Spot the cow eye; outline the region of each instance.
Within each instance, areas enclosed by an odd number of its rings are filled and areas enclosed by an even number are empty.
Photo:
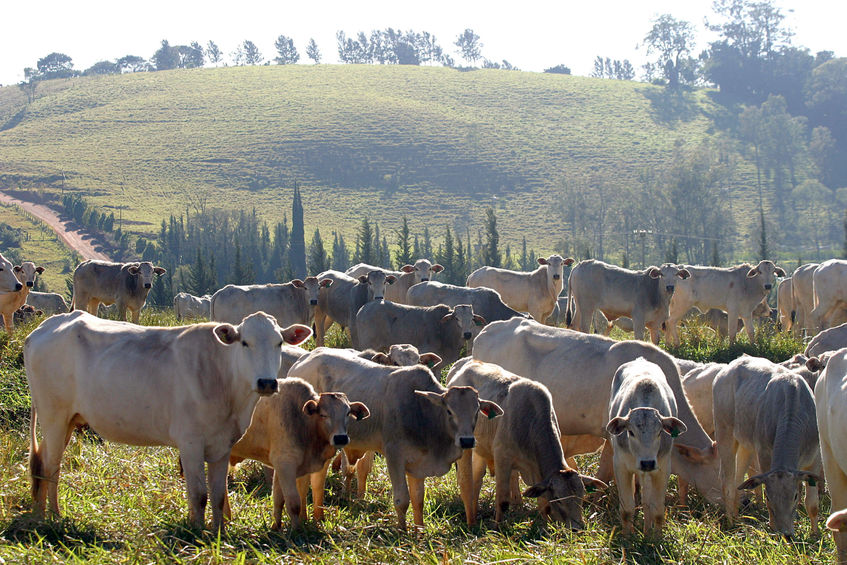
[[[246,341],[242,341],[243,348],[244,347],[249,347],[247,342]]]
[[[448,416],[453,416],[453,412],[448,408],[446,411]]]
[[[633,437],[634,437],[634,433],[630,430],[628,430],[628,436]]]
[[[279,342],[278,346],[280,349],[283,345],[284,343],[282,340],[281,342]]]

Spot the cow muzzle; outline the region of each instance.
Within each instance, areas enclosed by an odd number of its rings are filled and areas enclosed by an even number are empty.
[[[310,305],[314,306],[318,304],[318,300],[316,299],[311,299],[310,301]]]
[[[150,289],[152,285],[150,284],[152,283],[144,283],[144,285],[143,285],[145,289]]]
[[[772,286],[771,284],[765,284],[764,286],[765,290],[771,290]]]
[[[34,285],[33,281],[27,281],[26,284],[27,287],[32,288]]]
[[[23,286],[21,283],[16,283],[15,286],[15,290],[16,292],[22,290]]]
[[[669,293],[673,293],[675,289],[675,286],[673,285],[666,285],[666,291]]]
[[[332,439],[333,446],[337,447],[341,447],[345,446],[350,442],[348,434],[335,434]]]
[[[557,274],[554,274],[553,277],[554,280],[558,280],[561,279],[561,275]]]
[[[643,472],[651,472],[656,470],[656,460],[641,460],[639,463],[639,470]]]
[[[466,341],[467,340],[471,339],[472,335],[472,333],[470,332],[464,332],[463,337]]]
[[[468,437],[464,436],[459,438],[459,446],[463,449],[471,449],[475,447],[475,438],[472,436]]]
[[[273,394],[277,392],[278,388],[278,384],[276,379],[257,379],[256,384],[256,389],[259,394],[264,396]]]

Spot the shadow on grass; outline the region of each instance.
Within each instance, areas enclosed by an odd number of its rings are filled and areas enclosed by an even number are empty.
[[[640,93],[651,102],[650,116],[655,122],[667,125],[671,125],[679,121],[686,122],[696,119],[702,112],[702,108],[691,91],[684,88],[673,90],[669,88],[661,88],[651,87],[638,89]]]
[[[126,545],[122,542],[105,538],[95,529],[91,526],[68,518],[52,519],[38,519],[30,512],[26,512],[13,517],[0,534],[0,538],[7,541],[29,546],[52,546],[61,548],[66,551],[72,552],[76,549],[97,547],[107,550],[120,550]]]

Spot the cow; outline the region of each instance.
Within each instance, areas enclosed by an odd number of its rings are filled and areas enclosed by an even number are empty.
[[[388,354],[369,349],[362,351],[359,355],[364,358],[386,366],[409,366],[421,364],[433,369],[442,363],[442,359],[437,355],[430,352],[422,354],[419,352],[418,348],[410,344],[392,344],[388,349]]]
[[[660,367],[640,357],[620,366],[613,377],[609,407],[609,421],[606,427],[613,449],[613,462],[615,481],[619,492],[622,528],[624,533],[632,533],[635,508],[635,479],[642,487],[641,499],[644,510],[644,532],[661,531],[664,523],[664,500],[671,468],[671,451],[675,438],[686,431],[686,425],[677,418],[677,405],[673,394]]]
[[[847,507],[847,440],[847,375],[847,348],[841,348],[831,356],[814,389],[814,395],[817,414],[817,421],[820,437],[820,447],[825,478],[830,492],[833,510]],[[834,535],[837,549],[839,563],[847,563],[847,529],[842,521],[835,524],[832,516],[827,522],[827,527],[837,531]]]
[[[507,305],[515,310],[528,313],[535,320],[543,323],[553,313],[557,298],[563,289],[563,268],[572,264],[575,260],[571,258],[564,259],[558,255],[552,255],[546,259],[542,257],[537,259],[540,266],[532,272],[521,272],[487,266],[477,269],[468,276],[467,287],[487,287],[496,290]]]
[[[728,337],[728,316],[726,312],[717,308],[711,308],[704,313],[700,312],[698,308],[693,307],[683,320],[687,318],[696,320],[714,330],[717,336],[722,339]],[[769,320],[772,312],[770,307],[765,300],[764,300],[757,305],[752,314],[754,321],[760,323],[765,320]],[[744,321],[739,318],[736,324],[736,333],[744,328]]]
[[[354,334],[355,330],[353,322],[359,309],[368,301],[384,299],[386,286],[396,283],[396,277],[392,275],[386,275],[382,270],[374,270],[355,278],[350,277],[341,272],[329,270],[317,275],[319,280],[329,279],[333,283],[327,287],[325,292],[319,294],[318,301],[314,315],[315,338],[317,346],[323,346],[326,331],[334,320],[341,326],[349,328],[351,333],[351,340],[355,339]]]
[[[796,313],[792,277],[787,277],[780,281],[777,287],[777,305],[778,317],[781,330],[789,333],[795,325]]]
[[[19,292],[23,289],[23,285],[19,280],[13,263],[0,254],[0,296],[9,293],[15,293]]]
[[[813,282],[813,307],[809,315],[808,325],[816,331],[824,330],[832,327],[834,319],[838,316],[843,316],[844,311],[847,307],[847,260],[831,259],[820,264],[814,271],[812,276]]]
[[[61,313],[68,313],[69,307],[63,296],[57,293],[30,291],[25,302],[31,305],[37,309],[43,310],[46,314],[51,315]]]
[[[45,313],[41,309],[35,309],[32,305],[25,304],[15,311],[13,318],[16,325],[25,324]]]
[[[0,261],[0,266],[3,270],[10,269],[11,277],[6,277],[9,283],[8,288],[16,289],[9,292],[0,292],[0,319],[10,333],[15,324],[14,315],[25,303],[29,293],[34,286],[35,278],[44,271],[43,267],[37,266],[32,262],[28,261],[16,266],[6,265]]]
[[[789,538],[793,535],[794,527],[793,519],[801,482],[807,481],[805,504],[812,526],[812,532],[817,534],[818,494],[817,484],[821,479],[821,462],[813,393],[804,379],[787,368],[764,359],[744,355],[730,363],[718,373],[713,384],[713,404],[715,435],[720,461],[720,470],[725,510],[731,524],[737,518],[738,491],[752,489],[764,483],[771,528]],[[738,484],[755,455],[760,473]]]
[[[837,563],[842,564],[847,563],[847,552],[842,548],[847,548],[847,539],[844,538],[847,536],[847,509],[843,509],[832,513],[828,518],[826,522],[826,527],[834,532],[837,548]]]
[[[385,299],[396,303],[409,304],[407,300],[407,292],[412,286],[422,282],[432,281],[436,274],[445,270],[442,265],[433,263],[427,259],[420,258],[413,265],[407,264],[402,266],[399,271],[391,271],[382,269],[386,274],[395,276],[397,281],[386,288]],[[362,262],[348,269],[345,274],[354,278],[364,275],[373,270],[380,270],[380,268]]]
[[[658,344],[662,326],[668,318],[668,308],[678,279],[685,280],[691,276],[688,270],[669,264],[664,264],[660,267],[649,267],[641,271],[634,271],[595,260],[586,260],[580,262],[572,271],[568,280],[568,305],[573,317],[568,316],[568,326],[587,333],[595,310],[601,310],[605,317],[612,320],[624,316],[632,318],[634,335],[637,340],[643,339],[645,326],[649,329],[653,343]],[[570,307],[571,296],[573,300],[573,308]]]
[[[791,277],[792,281],[792,294],[794,309],[794,324],[801,333],[805,330],[811,329],[811,320],[809,315],[814,307],[813,278],[814,271],[819,265],[819,263],[807,263],[796,268]]]
[[[805,349],[804,354],[808,357],[818,357],[824,352],[837,350],[847,346],[847,322],[838,326],[832,327],[821,332],[814,336]]]
[[[584,529],[581,507],[587,488],[605,488],[605,484],[591,477],[581,475],[566,463],[550,393],[542,384],[513,374],[494,364],[470,361],[448,375],[447,387],[466,386],[475,388],[482,397],[493,399],[503,410],[504,416],[490,421],[486,418],[478,419],[474,431],[476,442],[474,449],[465,451],[458,463],[458,479],[468,525],[473,526],[477,522],[479,494],[486,467],[493,468],[496,481],[495,506],[495,521],[501,522],[509,506],[511,473],[518,471],[529,486],[523,496],[537,497],[543,516],[562,523],[572,529]]]
[[[388,367],[368,361],[348,352],[319,347],[296,363],[289,372],[289,376],[303,378],[319,392],[333,391],[344,392],[350,400],[362,402],[370,408],[371,416],[368,420],[350,423],[348,430],[350,441],[345,450],[351,462],[369,450],[383,453],[392,487],[393,499],[399,529],[405,530],[407,510],[411,499],[415,526],[423,526],[424,477],[445,475],[466,449],[474,448],[473,430],[479,413],[489,418],[502,415],[502,409],[493,402],[480,399],[476,390],[469,387],[442,387],[428,368],[420,364],[407,367]],[[323,472],[312,475],[312,488],[315,506],[320,507],[323,503],[322,495],[326,474],[326,467]]]
[[[164,268],[155,266],[149,261],[126,263],[118,263],[95,260],[87,260],[77,265],[73,275],[73,295],[71,308],[85,310],[96,316],[99,303],[106,305],[116,304],[119,320],[126,320],[126,309],[130,310],[133,323],[138,323],[141,309],[152,286],[154,275],[162,275],[167,272]]]
[[[693,305],[706,312],[711,308],[718,308],[727,312],[729,321],[742,318],[751,344],[754,340],[753,311],[769,293],[773,285],[775,276],[785,276],[784,270],[768,260],[763,260],[753,267],[747,263],[728,268],[693,266],[684,266],[692,277],[677,284],[670,305],[670,316],[666,323],[666,342],[680,345],[677,324]],[[738,331],[734,323],[728,329],[729,342],[734,343]]]
[[[513,317],[526,317],[523,313],[516,311],[505,304],[495,290],[484,287],[471,288],[441,283],[436,281],[429,281],[416,284],[409,288],[405,303],[414,306],[432,306],[443,304],[452,307],[462,304],[470,304],[475,314],[482,316],[488,322],[509,319]]]
[[[306,516],[306,496],[309,485],[309,475],[322,469],[335,456],[336,451],[349,443],[347,432],[348,418],[352,417],[359,421],[370,416],[366,406],[359,402],[350,403],[344,393],[328,392],[317,394],[311,385],[298,378],[278,379],[278,393],[259,399],[248,428],[233,447],[230,456],[230,464],[234,465],[245,459],[253,459],[273,468],[273,530],[280,530],[283,504],[294,529],[300,528]],[[225,514],[229,510],[228,495],[225,501]]]
[[[683,391],[677,366],[673,357],[651,344],[638,341],[615,341],[605,337],[542,325],[533,321],[514,318],[508,321],[494,322],[487,325],[475,339],[473,359],[495,363],[512,372],[542,383],[550,390],[562,437],[582,435],[605,438],[611,384],[618,367],[626,362],[642,357],[660,366],[675,397],[680,418],[689,429],[675,444],[672,462],[674,472],[693,483],[702,494],[714,503],[720,500],[720,487],[716,457],[712,441],[695,417]],[[566,450],[565,456],[577,454]]]
[[[283,326],[296,323],[310,325],[313,321],[319,298],[334,282],[330,279],[309,276],[304,280],[296,279],[283,284],[243,285],[227,285],[213,294],[211,300],[211,320],[232,322],[256,311],[263,311],[276,317]]]
[[[178,321],[182,321],[188,319],[203,319],[210,320],[211,296],[207,294],[201,297],[197,297],[185,292],[180,292],[174,297],[173,302],[174,310]]]
[[[443,305],[424,307],[403,305],[387,301],[371,301],[362,306],[355,318],[355,338],[352,345],[355,349],[372,348],[377,350],[386,349],[391,345],[409,343],[424,351],[430,351],[438,355],[446,366],[454,362],[459,358],[463,346],[473,338],[477,328],[485,325],[486,320],[474,312],[470,304],[458,305],[454,308]]]
[[[221,530],[230,449],[248,428],[258,396],[275,393],[283,343],[297,344],[308,338],[312,331],[304,325],[280,329],[273,317],[261,312],[251,315],[237,325],[209,323],[178,327],[141,327],[121,321],[103,320],[80,310],[48,318],[26,338],[23,355],[32,399],[29,464],[35,513],[43,515],[48,497],[52,514],[59,515],[57,490],[62,453],[75,426],[87,424],[106,440],[135,445],[163,445],[177,447],[185,476],[191,526],[202,529],[207,493],[204,463],[208,463],[213,530]],[[40,417],[42,441],[38,444],[35,430]]]

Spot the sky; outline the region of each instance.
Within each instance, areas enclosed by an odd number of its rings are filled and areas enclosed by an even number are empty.
[[[464,29],[471,28],[481,37],[483,57],[497,61],[505,60],[525,71],[539,71],[563,63],[576,75],[589,75],[596,55],[631,61],[638,70],[649,57],[641,44],[655,17],[666,13],[694,24],[699,33],[695,55],[715,37],[705,29],[704,18],[715,19],[711,0],[606,0],[554,1],[525,0],[514,2],[424,0],[418,3],[405,0],[342,1],[338,0],[217,1],[149,0],[142,2],[91,0],[41,0],[37,2],[3,2],[4,27],[0,36],[0,84],[7,85],[22,81],[24,67],[36,67],[37,59],[56,51],[72,56],[75,69],[82,70],[101,60],[113,60],[128,54],[150,58],[165,38],[173,45],[214,41],[225,54],[225,60],[246,38],[254,42],[267,60],[276,55],[273,43],[280,34],[293,38],[301,56],[301,63],[311,63],[304,53],[307,42],[314,37],[326,63],[338,63],[335,34],[342,29],[349,35],[388,27],[434,33],[441,47],[459,62],[453,42]],[[847,36],[842,29],[847,18],[847,0],[775,0],[795,34],[793,44],[809,48],[812,53],[827,49],[839,56],[847,56]]]

